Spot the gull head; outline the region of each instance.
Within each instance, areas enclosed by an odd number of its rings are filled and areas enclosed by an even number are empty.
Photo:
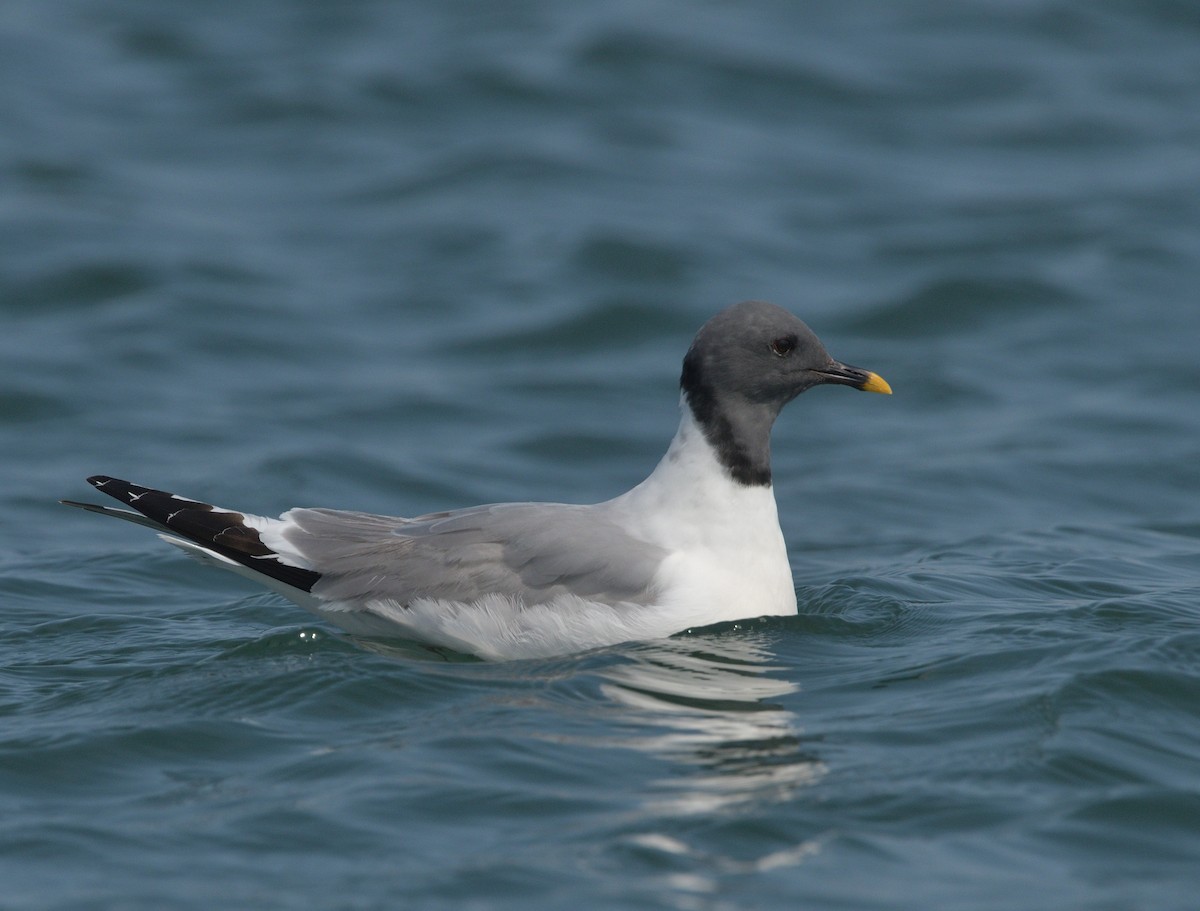
[[[681,384],[690,401],[705,394],[721,399],[765,406],[774,414],[799,394],[817,385],[828,384],[848,385],[859,390],[891,394],[890,385],[875,373],[834,360],[817,337],[805,323],[783,308],[762,301],[747,301],[727,308],[709,320],[698,332],[685,358]]]

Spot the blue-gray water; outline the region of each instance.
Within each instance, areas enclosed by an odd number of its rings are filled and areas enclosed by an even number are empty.
[[[375,2],[8,0],[0,7],[0,810],[0,907],[16,909],[566,908],[1185,909],[1200,890],[1200,14],[1185,0],[1029,0],[1025,2]],[[674,431],[678,362],[694,330],[717,309],[747,296],[776,300],[808,320],[838,358],[879,371],[897,390],[892,398],[819,388],[788,409],[775,434],[776,484],[801,614],[540,662],[449,662],[396,643],[355,643],[279,599],[185,560],[145,532],[56,506],[57,497],[94,498],[83,477],[99,471],[261,513],[315,504],[404,514],[505,499],[600,500],[626,489],[650,470]]]

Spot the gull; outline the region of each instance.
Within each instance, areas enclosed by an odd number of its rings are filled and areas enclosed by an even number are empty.
[[[721,311],[701,327],[682,362],[679,428],[661,460],[646,480],[617,497],[597,504],[515,503],[484,505],[407,518],[321,508],[292,508],[275,519],[227,509],[106,476],[88,477],[89,484],[137,511],[66,500],[62,503],[148,526],[164,540],[204,562],[254,580],[355,636],[405,639],[494,660],[553,656],[636,640],[661,639],[689,629],[732,620],[796,614],[797,600],[772,485],[769,433],[784,405],[815,385],[839,384],[870,392],[892,392],[878,374],[835,361],[808,326],[782,307],[748,300]]]

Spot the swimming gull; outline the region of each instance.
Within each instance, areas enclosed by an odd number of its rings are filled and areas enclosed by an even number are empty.
[[[318,508],[293,508],[276,520],[222,508],[103,475],[87,479],[93,486],[137,511],[69,501],[63,503],[152,527],[161,538],[203,561],[257,581],[352,634],[403,638],[494,659],[548,656],[633,640],[665,637],[693,627],[762,616],[796,614],[796,596],[772,487],[769,440],[772,426],[783,406],[814,385],[840,384],[871,392],[892,392],[879,375],[834,361],[804,322],[774,304],[748,300],[725,309],[701,327],[684,359],[681,377],[681,421],[665,455],[647,479],[619,497],[598,504],[514,503],[481,506],[406,518]]]

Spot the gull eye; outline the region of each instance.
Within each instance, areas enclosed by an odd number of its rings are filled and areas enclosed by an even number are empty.
[[[792,353],[797,344],[797,338],[792,335],[777,338],[770,342],[770,347],[773,353],[780,357],[784,357]]]

